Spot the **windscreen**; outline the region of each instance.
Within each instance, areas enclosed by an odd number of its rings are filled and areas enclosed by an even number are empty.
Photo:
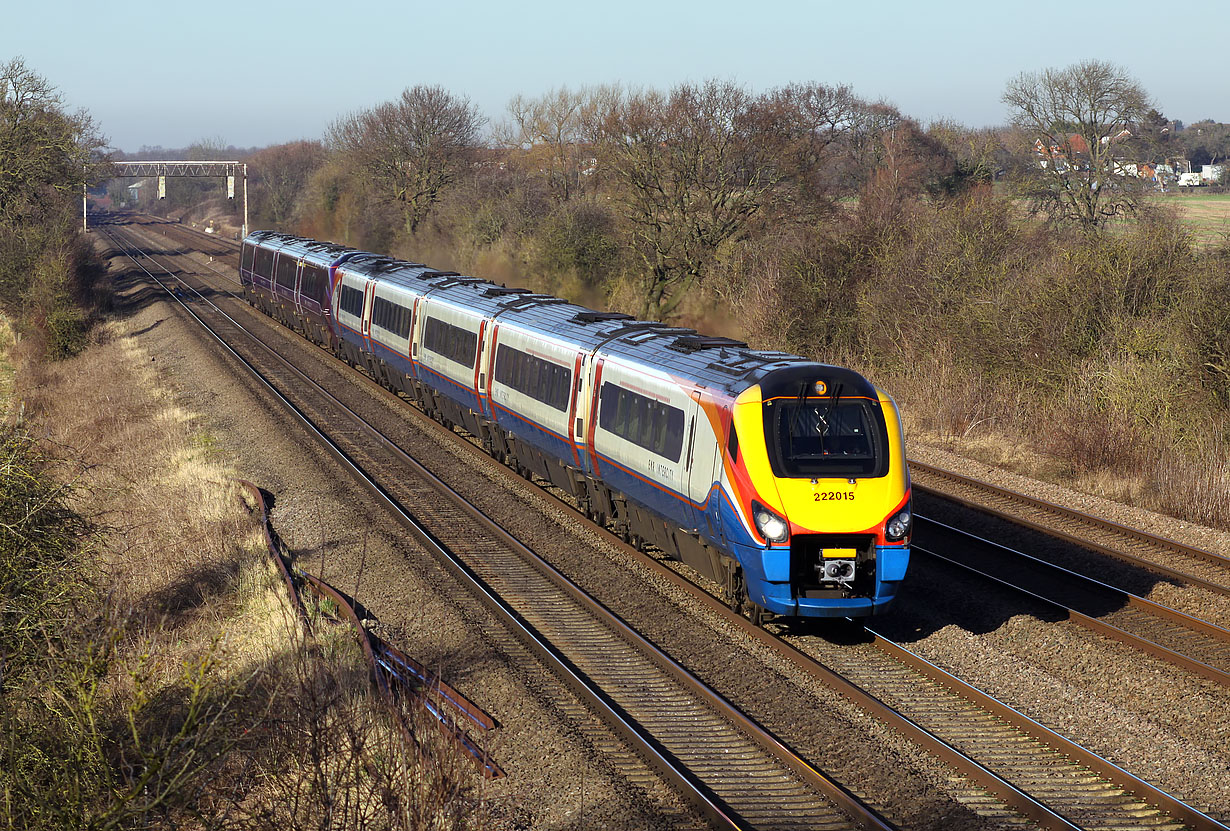
[[[774,473],[780,477],[877,477],[887,474],[887,433],[879,402],[862,397],[842,398],[838,395],[827,397],[774,398],[764,403],[765,432]]]

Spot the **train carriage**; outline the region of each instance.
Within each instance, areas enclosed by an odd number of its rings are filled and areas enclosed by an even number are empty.
[[[885,610],[892,601],[909,563],[910,487],[900,423],[894,402],[857,373],[784,353],[751,350],[740,342],[576,306],[565,301],[393,259],[265,231],[245,239],[244,263],[251,263],[245,290],[257,305],[295,327],[312,315],[302,299],[306,268],[327,268],[333,350],[391,388],[403,390],[442,423],[462,425],[491,453],[526,475],[536,474],[571,493],[583,511],[633,543],[654,545],[726,587],[733,605],[790,617],[865,616]],[[279,293],[277,263],[296,257],[299,302]]]
[[[267,231],[253,233],[245,240],[241,250],[241,285],[248,300],[271,316],[323,346],[331,347],[335,332],[331,299],[331,276],[336,266],[360,252],[345,246],[304,239],[290,235]]]

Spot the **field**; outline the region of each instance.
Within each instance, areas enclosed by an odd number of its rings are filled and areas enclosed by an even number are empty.
[[[1190,228],[1199,245],[1206,246],[1227,241],[1230,237],[1230,194],[1209,194],[1198,191],[1192,192],[1179,191],[1158,197],[1162,204],[1168,204],[1177,207],[1186,223]]]

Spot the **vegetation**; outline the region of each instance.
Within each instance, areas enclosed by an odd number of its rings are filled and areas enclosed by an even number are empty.
[[[83,307],[94,271],[87,251],[75,236],[80,212],[73,213],[85,184],[103,163],[97,152],[103,144],[87,114],[67,114],[55,89],[19,58],[0,65],[0,310],[15,318],[22,329],[45,341],[53,358],[73,354],[84,344],[87,312]]]
[[[1120,167],[1130,159],[1131,142],[1126,141],[1145,119],[1150,104],[1142,88],[1117,67],[1102,61],[1086,61],[1061,70],[1047,70],[1040,73],[1024,73],[1009,83],[1003,100],[1013,108],[1016,126],[1022,130],[1024,139],[1035,146],[1037,163],[1022,165],[1017,181],[1032,210],[1056,221],[1070,220],[1089,230],[1098,230],[1110,220],[1136,211],[1146,190],[1143,180],[1123,176]],[[1029,157],[1027,146],[1022,155]]]
[[[149,356],[113,322],[90,350],[52,365],[31,360],[21,346],[16,388],[25,401],[25,421],[45,437],[37,442],[19,428],[0,432],[0,796],[0,827],[28,829],[88,828],[373,829],[474,827],[475,809],[468,797],[469,768],[432,724],[411,721],[414,744],[408,748],[391,714],[375,706],[362,656],[347,632],[324,626],[315,638],[304,632],[265,553],[259,530],[243,509],[230,471],[219,463],[194,414],[181,411],[159,383]],[[81,448],[73,464],[57,461],[47,449]]]
[[[899,398],[912,437],[1206,523],[1230,527],[1230,244],[1223,225],[1207,222],[1197,238],[1183,219],[1219,204],[1207,194],[1165,202],[1133,187],[1116,165],[1181,155],[1214,163],[1230,155],[1225,124],[1169,122],[1120,69],[1094,62],[1015,79],[1004,94],[1021,117],[1004,130],[918,124],[888,105],[859,99],[850,88],[798,83],[758,94],[717,80],[666,91],[593,88],[515,99],[492,147],[479,141],[482,118],[467,101],[436,87],[413,87],[396,100],[338,120],[325,138],[252,151],[253,221],[512,282],[856,367]],[[53,89],[18,60],[0,67],[0,301],[20,332],[8,345],[26,361],[15,385],[40,442],[15,425],[0,435],[0,818],[9,827],[459,827],[475,823],[460,774],[427,745],[407,752],[381,715],[373,716],[356,655],[341,641],[309,645],[281,606],[272,574],[247,544],[247,527],[190,416],[167,404],[136,345],[111,325],[84,354],[96,271],[76,232],[76,196],[101,163],[101,142],[87,116],[65,114]],[[166,208],[217,198],[217,186],[176,186]],[[190,149],[197,159],[242,154],[213,139]],[[195,506],[175,529],[162,528],[170,503]],[[77,457],[74,465],[54,463],[52,451]],[[274,699],[292,704],[275,712],[260,703]]]
[[[385,103],[339,120],[329,130],[328,142],[335,151],[348,158],[355,169],[363,174],[377,198],[397,206],[402,215],[406,233],[414,234],[440,200],[442,195],[468,167],[473,159],[482,120],[477,111],[467,100],[457,98],[439,87],[419,85],[405,90],[397,101]]]

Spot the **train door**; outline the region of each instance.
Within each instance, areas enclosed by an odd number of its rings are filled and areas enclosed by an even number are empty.
[[[587,450],[585,438],[585,426],[588,420],[589,406],[589,371],[593,358],[592,354],[579,352],[574,362],[574,373],[572,406],[570,411],[571,439],[580,469],[588,473],[592,472],[592,468]]]
[[[489,320],[485,319],[480,320],[477,338],[477,351],[474,369],[474,385],[476,410],[480,416],[490,416],[489,407],[485,400],[488,374],[485,368],[489,347],[487,333]]]
[[[421,306],[423,302],[423,296],[416,296],[414,299],[411,322],[410,345],[410,358],[414,376],[417,380],[420,376],[418,365],[422,323]]]
[[[304,319],[304,310],[302,294],[304,274],[306,269],[302,260],[298,260],[296,264],[295,278],[292,285],[292,298],[296,317],[299,321]]]
[[[364,292],[364,296],[363,313],[360,324],[360,333],[364,341],[367,351],[372,353],[373,349],[371,338],[371,311],[374,299],[376,284],[374,280],[370,280],[365,283]]]
[[[714,540],[721,540],[720,513],[716,500],[720,500],[721,462],[718,437],[721,433],[720,411],[711,405],[705,406],[700,389],[690,392],[690,427],[686,452],[687,468],[687,494],[696,511],[696,522],[694,526],[702,534]]]

